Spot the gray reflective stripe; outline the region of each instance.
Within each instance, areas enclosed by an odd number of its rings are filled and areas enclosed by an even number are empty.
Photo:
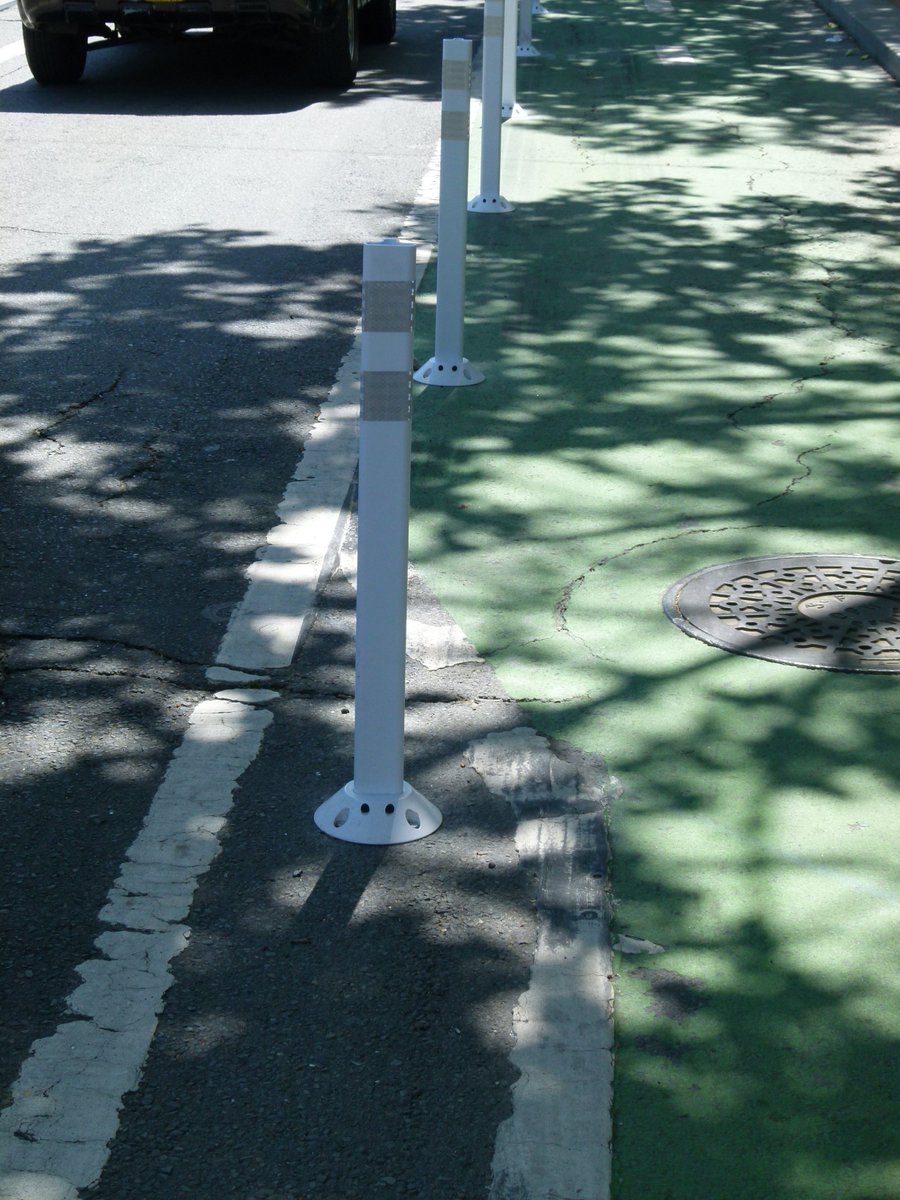
[[[442,90],[462,90],[468,92],[470,85],[470,68],[468,62],[454,61],[443,61],[442,78]]]
[[[361,378],[361,419],[369,421],[390,421],[409,420],[411,413],[411,371],[363,371]]]
[[[469,136],[469,118],[467,113],[443,112],[441,122],[441,140],[467,140]]]
[[[362,327],[364,332],[407,332],[412,328],[414,290],[411,281],[364,281],[362,292]]]
[[[502,37],[503,33],[503,17],[485,17],[484,24],[484,37]]]

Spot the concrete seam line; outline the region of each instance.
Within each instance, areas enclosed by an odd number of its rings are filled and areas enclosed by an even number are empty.
[[[515,844],[520,861],[539,877],[537,940],[529,983],[513,1013],[514,1046],[510,1061],[521,1073],[512,1093],[513,1113],[497,1130],[489,1200],[547,1200],[552,1196],[581,1196],[607,1200],[611,1184],[613,1057],[613,973],[605,894],[607,852],[602,800],[609,785],[600,766],[579,755],[575,764],[559,756],[549,742],[529,726],[488,736],[470,745],[465,758],[493,793],[506,798],[519,818]]]

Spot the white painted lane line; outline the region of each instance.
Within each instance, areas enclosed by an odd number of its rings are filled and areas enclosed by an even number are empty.
[[[358,327],[356,341],[339,369],[336,381],[277,511],[279,523],[267,534],[267,543],[248,572],[250,582],[242,601],[233,614],[209,678],[221,678],[221,667],[263,671],[289,665],[315,611],[319,590],[335,568],[346,517],[345,502],[356,469],[358,446],[360,347]],[[436,236],[440,146],[438,142],[401,235],[417,243],[417,287],[421,283]]]
[[[237,782],[258,753],[273,713],[254,705],[275,695],[250,692],[228,699],[225,694],[200,703],[193,711],[188,728],[153,801],[143,827],[129,851],[99,919],[114,928],[95,939],[98,955],[75,968],[82,982],[66,1000],[74,1020],[61,1023],[53,1035],[35,1042],[12,1089],[12,1102],[0,1115],[0,1200],[75,1200],[78,1189],[96,1184],[108,1156],[108,1144],[117,1132],[122,1096],[136,1086],[172,979],[170,964],[186,945],[190,932],[185,924],[198,882],[219,851],[219,835],[231,807]]]
[[[354,475],[357,451],[359,348],[356,344],[341,366],[331,400],[324,406],[302,459],[287,488],[277,512],[280,522],[267,534],[267,543],[247,573],[250,581],[241,604],[235,609],[215,661],[219,664],[256,671],[289,666],[314,611],[318,592],[335,565],[346,498]]]
[[[655,52],[658,60],[665,65],[672,65],[688,63],[697,63],[696,59],[686,47],[677,45],[675,46],[655,47]]]
[[[0,49],[0,63],[6,62],[25,54],[24,42],[21,39],[11,44]]]

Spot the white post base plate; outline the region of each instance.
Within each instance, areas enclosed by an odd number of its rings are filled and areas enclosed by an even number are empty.
[[[472,385],[484,382],[485,376],[465,358],[455,359],[440,359],[433,357],[414,373],[413,378],[416,382],[427,385],[451,387]]]
[[[394,845],[421,839],[435,832],[443,821],[439,809],[404,781],[401,793],[397,796],[386,794],[359,794],[352,781],[320,805],[314,815],[315,824],[322,832],[339,840],[368,845]]]
[[[469,201],[467,208],[469,212],[480,213],[507,213],[513,211],[513,205],[501,195],[480,194]]]

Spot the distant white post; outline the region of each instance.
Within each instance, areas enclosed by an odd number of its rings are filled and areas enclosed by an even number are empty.
[[[518,39],[516,49],[516,54],[518,58],[540,57],[540,52],[534,45],[532,40],[533,18],[532,4],[527,0],[519,0],[518,33]]]
[[[516,112],[517,86],[517,62],[516,49],[518,33],[518,0],[504,0],[501,115],[503,119],[510,119]]]
[[[438,213],[436,318],[434,355],[413,376],[418,383],[443,386],[462,386],[484,382],[484,376],[463,355],[467,226],[467,205],[472,45],[469,40],[448,39],[443,41],[443,72],[439,209]]]
[[[405,661],[410,473],[411,387],[415,274],[415,244],[391,241],[364,245],[358,525],[354,779],[317,809],[314,821],[323,832],[345,841],[379,845],[398,844],[427,836],[441,825],[441,812],[404,781]]]
[[[504,24],[504,0],[484,0],[484,32],[483,39],[481,164],[480,193],[469,202],[468,211],[478,213],[504,213],[512,211],[513,207],[500,193],[502,114],[502,92]]]

